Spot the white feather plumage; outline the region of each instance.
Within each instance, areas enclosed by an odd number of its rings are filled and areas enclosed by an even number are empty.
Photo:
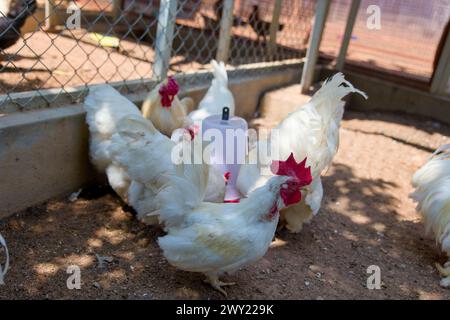
[[[267,184],[256,190],[247,198],[238,203],[218,203],[198,202],[199,197],[191,203],[193,210],[186,212],[173,210],[170,193],[166,194],[161,206],[161,212],[177,213],[179,219],[177,224],[169,228],[167,235],[158,239],[159,244],[169,262],[178,268],[187,271],[204,273],[213,287],[225,293],[220,287],[222,285],[218,279],[220,275],[226,272],[232,272],[245,265],[259,259],[266,253],[273,238],[279,218],[278,214],[268,219],[268,215],[275,202],[280,209],[284,206],[279,195],[281,185],[289,178],[284,176],[275,176],[270,179]],[[170,185],[180,186],[180,180],[178,176]],[[187,186],[194,187],[189,181],[191,179],[186,179]],[[161,214],[163,221],[166,215]],[[179,194],[173,196],[181,196],[182,189]]]
[[[90,154],[93,162],[99,170],[106,172],[110,185],[123,199],[137,211],[139,219],[148,224],[156,224],[158,220],[154,213],[159,209],[155,198],[161,188],[168,181],[165,177],[169,174],[174,174],[179,168],[172,163],[172,150],[176,143],[156,129],[152,122],[144,118],[136,106],[109,85],[94,86],[85,100],[86,118],[90,131]],[[191,139],[186,130],[186,139]]]
[[[114,162],[120,165],[133,181],[128,192],[128,202],[137,212],[140,220],[151,225],[158,221],[160,198],[168,189],[172,190],[170,201],[180,211],[189,211],[188,197],[203,197],[204,190],[208,176],[207,165],[175,164],[172,155],[176,143],[158,131],[150,121],[140,116],[132,116],[122,119],[117,125],[117,132],[113,135],[109,151]],[[186,176],[196,182],[194,188],[187,189],[180,185],[172,188],[168,182],[168,177],[179,175]],[[189,134],[187,132],[182,138],[182,143],[186,145],[185,149],[181,148],[183,152],[187,152],[190,156],[193,152]],[[170,225],[173,221],[167,218],[166,223]],[[179,191],[179,196],[173,197]],[[197,148],[198,149],[200,153],[202,148]]]
[[[193,111],[189,114],[189,118],[196,123],[200,122],[211,115],[222,114],[223,107],[228,107],[230,110],[230,116],[235,115],[235,103],[233,95],[228,88],[228,75],[224,63],[213,60],[212,59],[211,64],[213,68],[213,73],[214,77],[210,86],[207,92],[198,105],[198,109]]]
[[[90,156],[92,161],[99,171],[106,172],[110,185],[125,201],[128,187],[131,182],[126,172],[117,163],[113,163],[109,150],[113,134],[117,132],[117,123],[123,118],[132,115],[137,116],[141,116],[139,109],[131,102],[109,85],[98,85],[91,88],[89,93],[85,100],[84,105],[86,112],[86,121],[89,127],[90,133]]]
[[[450,143],[441,147],[433,154],[432,158],[415,173],[412,179],[412,184],[415,189],[411,196],[417,203],[417,211],[422,215],[427,231],[433,233],[443,252],[450,258],[450,151],[444,152],[450,149]],[[445,278],[441,280],[441,285],[445,287],[450,287],[450,260],[444,268],[439,265],[437,265],[440,272]]]
[[[214,77],[210,86],[207,92],[200,102],[197,110],[192,111],[189,115],[189,118],[201,128],[201,122],[208,117],[212,115],[222,114],[223,107],[229,107],[231,116],[235,115],[235,103],[233,95],[228,86],[228,76],[224,63],[213,60],[212,59],[211,64],[213,68],[213,73]],[[209,179],[205,196],[205,201],[212,202],[223,202],[225,193],[225,181],[221,172],[213,167],[211,167],[209,171]]]

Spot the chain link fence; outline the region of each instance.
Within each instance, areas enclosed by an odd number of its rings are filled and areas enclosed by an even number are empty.
[[[361,0],[347,55],[347,62],[368,68],[400,75],[428,82],[433,74],[436,49],[444,29],[450,18],[450,0],[416,0],[412,1],[398,0]],[[337,56],[344,31],[347,17],[352,0],[332,0],[321,46],[321,51],[331,57]],[[376,6],[380,9],[381,19],[381,29],[369,29],[366,24],[371,13],[368,6]]]
[[[142,90],[151,90],[154,83],[148,79],[159,80],[167,75],[190,72],[200,75],[202,70],[210,70],[209,61],[221,54],[221,27],[227,3],[232,5],[232,17],[228,15],[231,26],[226,58],[230,68],[242,68],[249,64],[303,58],[308,40],[316,0],[257,1],[253,0],[178,0],[3,0],[0,13],[0,114],[20,110],[33,109],[63,103],[80,101],[85,94],[81,88],[100,83],[114,83],[120,90],[133,93]]]

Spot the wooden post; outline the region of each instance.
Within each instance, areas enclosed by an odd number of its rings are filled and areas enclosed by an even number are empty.
[[[167,76],[170,62],[173,39],[176,18],[177,10],[177,0],[161,0],[160,3],[158,18],[157,32],[155,44],[155,61],[153,65],[153,79],[160,80],[165,79]]]
[[[320,44],[330,4],[331,0],[318,0],[316,6],[315,14],[312,33],[309,43],[306,55],[306,60],[304,64],[303,69],[301,83],[301,93],[307,93],[313,81],[314,73],[318,57]]]
[[[445,94],[450,77],[450,31],[447,35],[436,69],[434,76],[431,83],[430,92],[432,93]]]
[[[361,0],[352,0],[350,10],[347,18],[347,22],[339,53],[336,62],[336,70],[342,71],[345,61],[348,49],[352,34],[358,11],[360,6]]]
[[[282,5],[282,0],[275,0],[274,8],[273,13],[272,20],[270,28],[270,38],[268,47],[269,49],[269,54],[271,58],[273,57],[276,51],[276,42],[277,34],[279,27],[279,19],[281,11]]]
[[[219,61],[227,62],[229,57],[229,51],[231,36],[231,31],[233,20],[233,16],[234,0],[223,0],[223,11],[221,21],[219,38],[217,51],[216,56],[216,60]]]

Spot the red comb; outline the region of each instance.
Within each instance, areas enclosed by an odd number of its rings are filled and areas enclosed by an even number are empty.
[[[228,182],[231,177],[231,172],[226,172],[223,176],[226,184],[227,182],[228,184]]]
[[[161,97],[161,103],[163,107],[171,107],[173,101],[176,94],[178,94],[179,88],[178,84],[174,78],[170,77],[169,76],[167,83],[168,84],[162,84],[159,89],[159,93]]]
[[[309,185],[312,182],[311,169],[310,167],[307,168],[305,167],[307,158],[299,163],[297,163],[292,152],[286,161],[273,161],[270,167],[272,173],[276,175],[280,175],[289,176],[295,178],[303,186]]]

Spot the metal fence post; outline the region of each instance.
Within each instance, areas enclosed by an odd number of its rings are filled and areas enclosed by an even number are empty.
[[[49,31],[53,31],[58,23],[57,11],[58,9],[54,2],[54,0],[46,0],[45,3],[45,30]]]
[[[361,0],[353,0],[351,4],[350,10],[348,15],[346,27],[344,35],[342,40],[340,50],[336,62],[336,70],[342,71],[345,61],[348,49],[352,34],[358,11],[360,6]]]
[[[123,0],[112,0],[112,16],[114,19],[115,22],[120,16],[121,12],[123,8]]]
[[[270,57],[273,57],[276,47],[276,40],[277,34],[279,27],[279,19],[281,11],[282,5],[282,0],[275,0],[274,8],[273,13],[272,20],[270,28],[270,39],[268,49],[269,47],[269,53]]]
[[[450,31],[446,37],[444,45],[433,77],[431,82],[430,93],[446,94],[447,85],[450,79]]]
[[[226,63],[228,59],[229,55],[229,50],[231,38],[231,29],[233,22],[233,14],[234,0],[224,0],[223,3],[223,12],[221,21],[219,38],[217,51],[216,56],[216,60]]]
[[[173,39],[177,10],[177,0],[161,0],[160,3],[158,18],[157,32],[155,44],[155,61],[153,65],[153,78],[158,80],[165,79],[167,76],[170,62]]]
[[[308,92],[310,86],[312,85],[316,63],[318,58],[320,44],[331,0],[318,0],[316,5],[316,9],[313,28],[308,47],[306,55],[306,60],[304,64],[303,69],[301,83],[301,92],[304,93]]]

